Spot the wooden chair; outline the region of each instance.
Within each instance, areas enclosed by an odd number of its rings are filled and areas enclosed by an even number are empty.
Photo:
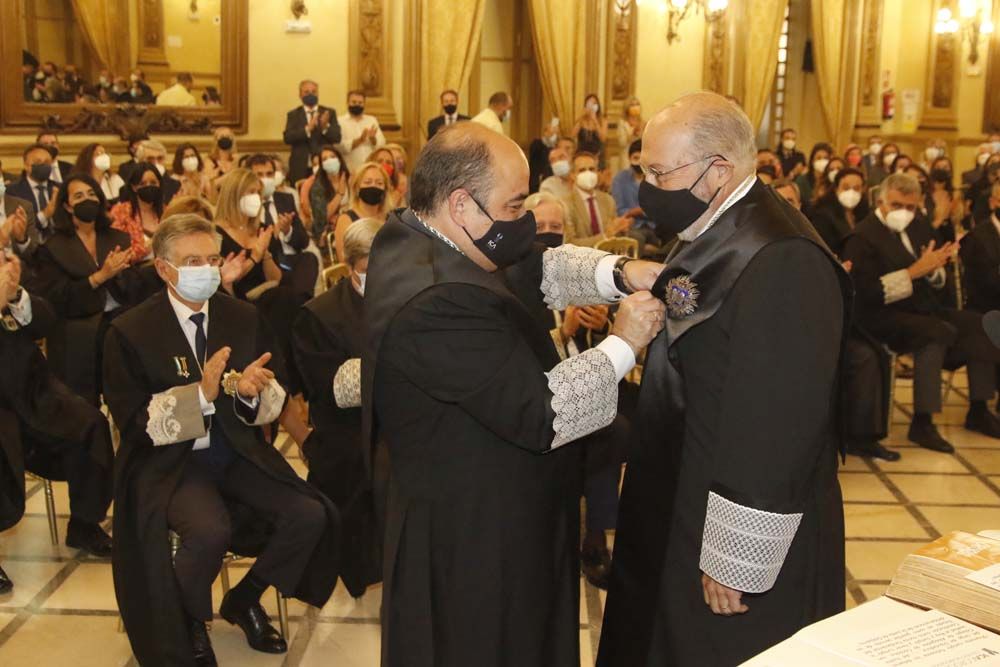
[[[338,263],[324,269],[322,273],[325,289],[329,290],[341,280],[350,276],[350,269],[346,264]]]
[[[328,256],[331,265],[336,265],[338,261],[335,242],[335,231],[329,231],[326,236]]]
[[[635,239],[627,237],[614,237],[599,241],[595,246],[596,249],[613,254],[625,256],[638,260],[639,252],[639,242]]]

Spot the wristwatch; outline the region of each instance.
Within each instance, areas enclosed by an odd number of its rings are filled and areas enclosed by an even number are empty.
[[[612,270],[612,274],[615,287],[621,292],[628,295],[634,292],[629,286],[624,274],[624,269],[625,265],[634,260],[626,256],[621,256],[616,262]]]

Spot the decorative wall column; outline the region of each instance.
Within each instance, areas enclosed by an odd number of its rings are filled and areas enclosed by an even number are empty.
[[[961,72],[960,62],[961,54],[961,33],[935,33],[934,22],[940,7],[951,7],[951,0],[934,0],[928,32],[928,39],[930,46],[928,62],[928,77],[923,108],[923,114],[920,125],[920,130],[957,131],[957,109],[959,80]]]
[[[861,50],[860,59],[860,86],[858,100],[856,128],[878,128],[882,122],[880,78],[881,64],[880,60],[883,16],[883,0],[864,0],[862,27],[863,38],[860,43]]]
[[[164,15],[162,0],[142,0],[138,3],[139,23],[139,47],[136,66],[146,69],[168,69],[169,65],[165,52]]]
[[[637,31],[638,3],[634,0],[608,0],[608,31],[604,103],[610,118],[620,118],[625,101],[634,94],[636,73]]]
[[[385,0],[351,0],[349,15],[349,88],[364,91],[367,97],[366,111],[377,117],[383,130],[399,130],[401,126],[399,116],[393,98],[393,83],[391,67],[391,58],[393,51],[391,25],[392,15]]]
[[[726,16],[714,21],[706,21],[705,28],[706,29],[702,79],[704,88],[723,95],[728,94],[727,62],[729,52],[727,34],[729,27],[728,11]]]

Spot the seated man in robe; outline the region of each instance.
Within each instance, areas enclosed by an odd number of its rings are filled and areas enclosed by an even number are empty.
[[[336,582],[338,514],[330,501],[298,476],[260,428],[276,421],[285,403],[283,359],[272,355],[274,340],[253,306],[217,292],[221,279],[220,240],[210,222],[194,214],[174,215],[160,223],[153,240],[156,271],[167,287],[114,322],[105,343],[105,397],[123,436],[116,463],[114,580],[118,604],[135,655],[141,664],[217,664],[204,624],[212,619],[212,586],[227,551],[258,557],[244,578],[224,596],[219,612],[223,619],[242,628],[252,649],[269,653],[284,653],[288,648],[259,603],[268,585],[317,607],[325,604]],[[180,546],[172,560],[167,531],[178,533]]]
[[[54,376],[35,341],[45,336],[55,322],[53,310],[45,301],[30,294],[20,286],[21,266],[17,257],[0,250],[0,368],[4,368],[4,378],[0,385],[0,531],[12,527],[23,515],[25,504],[24,471],[29,471],[49,479],[67,479],[69,488],[70,518],[66,538],[66,546],[82,549],[98,557],[108,557],[111,553],[111,539],[99,525],[105,518],[111,499],[113,450],[107,421],[101,413]],[[9,591],[14,584],[0,568],[0,594]]]
[[[932,414],[942,409],[941,372],[944,367],[954,368],[964,364],[968,370],[970,405],[965,422],[965,428],[1000,439],[1000,421],[986,407],[996,390],[995,364],[1000,361],[1000,351],[989,342],[982,327],[982,314],[951,309],[942,306],[941,293],[947,282],[946,267],[959,249],[956,243],[939,243],[936,232],[925,217],[916,215],[921,199],[921,186],[914,177],[904,174],[893,174],[882,183],[876,210],[857,225],[855,232],[845,243],[844,259],[852,262],[852,273],[857,293],[856,320],[863,328],[898,353],[912,352],[914,360],[914,415],[908,434],[909,440],[927,449],[948,453],[955,451],[953,446],[940,435],[932,421]]]
[[[301,448],[309,466],[308,480],[334,502],[342,517],[341,577],[352,596],[361,597],[368,586],[381,581],[381,550],[387,477],[387,464],[383,443],[376,444],[374,473],[369,476],[362,439],[362,416],[360,390],[360,357],[364,343],[363,320],[369,254],[372,242],[382,223],[374,218],[359,219],[347,229],[344,240],[344,261],[350,269],[350,276],[306,304],[296,319],[293,329],[292,348],[309,405],[310,420],[314,429]]]

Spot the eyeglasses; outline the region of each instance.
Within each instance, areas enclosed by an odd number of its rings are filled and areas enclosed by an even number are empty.
[[[719,154],[713,154],[685,164],[676,167],[666,171],[660,171],[656,170],[651,167],[645,167],[644,171],[652,175],[658,179],[697,163],[702,162],[709,159],[713,159],[717,158],[725,160],[726,158]]]
[[[204,257],[188,257],[182,260],[178,265],[182,267],[199,267],[204,266],[221,267],[224,262],[223,258],[217,254],[206,258]]]

